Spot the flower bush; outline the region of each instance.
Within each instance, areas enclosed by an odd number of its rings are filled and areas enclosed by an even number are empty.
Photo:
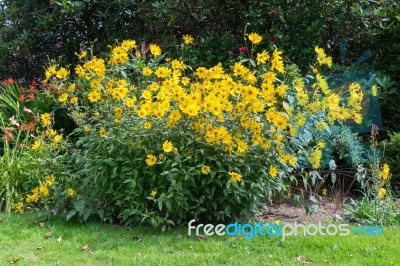
[[[288,81],[282,54],[278,49],[264,50],[258,46],[262,39],[256,32],[248,35],[251,46],[228,68],[224,68],[222,62],[211,68],[190,65],[184,56],[189,54],[193,40],[188,34],[180,46],[181,57],[176,59],[168,58],[156,43],[138,48],[135,40],[126,40],[113,46],[108,56],[100,57],[93,55],[88,51],[82,51],[77,55],[81,61],[73,70],[53,64],[46,69],[46,80],[49,94],[66,109],[77,126],[72,135],[76,142],[71,149],[73,162],[76,167],[72,178],[76,193],[69,208],[65,214],[68,219],[74,217],[84,220],[98,217],[104,221],[130,223],[146,223],[157,225],[179,224],[194,218],[203,221],[223,221],[250,214],[278,193],[287,193],[286,184],[292,177],[291,172],[300,167],[319,168],[325,144],[314,137],[316,131],[329,131],[331,125],[350,119],[358,123],[362,121],[360,111],[363,94],[359,85],[354,83],[343,93],[331,91],[320,71],[331,66],[333,60],[320,48],[316,46],[315,83],[297,76]]]

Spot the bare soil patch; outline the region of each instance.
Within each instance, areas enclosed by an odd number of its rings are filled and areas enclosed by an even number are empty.
[[[317,211],[311,214],[306,213],[304,205],[300,204],[294,204],[293,201],[275,202],[271,205],[267,207],[266,211],[258,218],[263,221],[273,222],[279,220],[283,222],[287,222],[308,223],[312,223],[320,221],[329,220],[342,220],[344,216],[341,208],[338,209],[334,202],[327,200],[323,200],[319,203],[319,207]]]

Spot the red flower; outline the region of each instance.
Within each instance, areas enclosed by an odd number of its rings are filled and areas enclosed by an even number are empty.
[[[378,129],[377,125],[373,124],[371,130],[371,136],[374,136],[379,135],[379,127]]]
[[[50,91],[54,89],[49,85],[47,84],[43,81],[41,81],[42,86],[48,91]]]
[[[3,131],[5,135],[6,141],[8,142],[12,139],[13,135],[10,130],[10,128],[7,128],[3,129]]]
[[[241,53],[244,53],[248,51],[248,48],[246,47],[240,47],[239,50]]]
[[[277,43],[279,40],[280,39],[276,36],[272,36],[270,39],[272,43]]]
[[[19,96],[19,100],[22,102],[26,101],[25,100],[25,96],[26,95],[22,94]]]
[[[20,126],[20,130],[22,131],[24,131],[28,130],[28,124],[23,124]]]
[[[17,81],[11,78],[9,78],[3,81],[2,82],[3,85],[12,84],[16,83]]]
[[[32,93],[28,95],[28,97],[30,100],[34,100],[35,99],[35,95]]]
[[[31,93],[35,93],[36,92],[36,88],[32,85],[29,86]]]
[[[35,123],[33,119],[32,121],[29,122],[28,128],[30,131],[34,131],[35,127]]]

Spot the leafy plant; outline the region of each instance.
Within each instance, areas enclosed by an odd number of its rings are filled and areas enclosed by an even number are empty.
[[[4,129],[5,133],[2,140],[3,146],[3,153],[0,158],[0,210],[3,210],[7,212],[11,212],[13,207],[22,197],[22,184],[26,181],[23,173],[25,168],[29,162],[28,158],[25,158],[25,149],[23,148],[28,142],[27,136],[21,135],[21,131],[18,131],[15,135],[14,128],[9,127]],[[30,160],[34,160],[31,156]]]
[[[361,222],[365,224],[386,225],[392,225],[400,222],[400,214],[398,210],[398,202],[392,194],[390,185],[391,173],[389,165],[382,162],[382,157],[377,140],[379,134],[377,126],[373,125],[371,130],[369,155],[370,169],[368,173],[367,178],[362,180],[362,191],[363,195],[362,199],[351,205],[345,205],[348,217],[353,221]]]
[[[400,225],[400,219],[399,202],[394,200],[391,196],[387,196],[384,200],[377,201],[373,199],[366,196],[357,201],[351,200],[352,202],[349,204],[344,205],[345,213],[346,217],[350,222],[365,225],[376,225],[385,226]]]

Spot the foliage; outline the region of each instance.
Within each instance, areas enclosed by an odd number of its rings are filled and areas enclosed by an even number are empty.
[[[8,120],[13,114],[23,115],[24,114],[21,107],[20,103],[20,99],[19,86],[16,82],[15,80],[9,79],[10,80],[5,80],[1,82],[0,87],[0,119],[4,120]]]
[[[0,195],[1,199],[0,204],[0,209],[10,213],[14,207],[22,196],[22,192],[21,190],[22,186],[26,181],[23,174],[25,167],[31,167],[29,161],[34,159],[31,157],[29,159],[23,156],[24,150],[20,145],[26,145],[27,141],[27,138],[22,136],[20,130],[14,137],[12,128],[9,127],[5,129],[7,133],[2,141],[3,147],[3,153],[0,158]]]
[[[331,132],[323,131],[318,137],[326,143],[326,147],[324,157],[325,157],[324,164],[328,166],[329,162],[327,159],[334,159],[336,164],[341,167],[345,167],[347,165],[355,166],[362,165],[367,162],[365,146],[361,144],[361,140],[357,133],[352,131],[350,125],[335,125],[329,128]]]
[[[228,51],[239,53],[239,45],[243,40],[245,28],[262,33],[264,38],[263,43],[271,46],[275,44],[284,49],[287,55],[301,66],[302,70],[307,69],[313,52],[310,47],[318,45],[328,48],[331,52],[338,51],[338,40],[344,38],[352,43],[348,56],[349,62],[354,62],[366,49],[371,48],[379,57],[379,63],[390,55],[390,46],[398,42],[390,41],[397,36],[394,25],[398,11],[398,3],[394,0],[379,2],[360,0],[351,2],[342,0],[331,1],[329,6],[323,0],[297,2],[284,0],[262,1],[219,1],[199,0],[129,1],[125,0],[115,1],[39,1],[5,0],[0,3],[1,12],[0,17],[1,33],[0,55],[1,60],[0,78],[12,76],[28,80],[42,77],[42,68],[47,59],[44,55],[57,60],[61,57],[62,64],[77,64],[73,52],[94,46],[96,53],[102,51],[116,39],[126,39],[136,35],[141,41],[152,38],[154,42],[162,43],[170,52],[174,53],[175,47],[173,40],[185,34],[196,34],[199,47],[199,65],[212,66],[219,61],[226,62],[229,57]],[[383,70],[388,65],[381,64]]]
[[[94,46],[98,52],[118,38],[127,38],[131,36],[159,36],[163,38],[167,34],[160,34],[160,30],[166,30],[161,23],[155,20],[151,12],[151,1],[68,1],[64,0],[60,1],[47,0],[43,1],[29,0],[5,0],[0,2],[0,78],[16,77],[25,81],[42,79],[43,69],[49,59],[60,60],[64,64],[76,64],[74,52]]]
[[[350,204],[345,206],[345,213],[347,216],[347,218],[350,222],[365,225],[377,225],[386,226],[399,225],[400,223],[399,201],[395,201],[391,196],[387,196],[385,199],[377,201],[374,199],[367,197],[362,197],[359,201],[354,201]]]

